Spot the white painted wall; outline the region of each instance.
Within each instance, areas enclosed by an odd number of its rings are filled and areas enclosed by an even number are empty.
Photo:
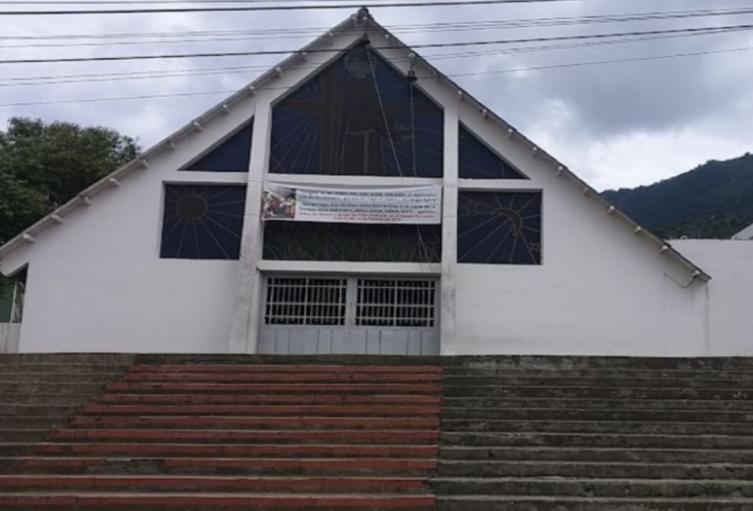
[[[753,356],[753,315],[751,309],[753,302],[753,242],[745,240],[676,240],[671,243],[712,274],[714,278],[708,284],[708,310],[704,311],[708,316],[710,337],[709,342],[709,351],[717,355]]]

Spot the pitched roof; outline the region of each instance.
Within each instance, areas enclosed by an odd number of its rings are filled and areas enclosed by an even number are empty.
[[[72,210],[91,203],[91,198],[106,189],[120,185],[120,179],[135,170],[149,168],[149,159],[163,151],[174,148],[176,143],[194,131],[203,129],[205,125],[226,112],[230,106],[247,98],[263,87],[276,80],[282,72],[304,61],[308,52],[320,50],[327,45],[333,35],[351,30],[354,24],[380,32],[389,43],[389,49],[401,49],[409,51],[414,62],[423,65],[437,79],[444,82],[457,91],[458,96],[476,108],[482,117],[501,126],[511,137],[515,137],[520,143],[527,144],[536,156],[551,161],[553,171],[571,180],[582,189],[582,193],[600,202],[608,213],[624,220],[626,227],[632,229],[634,234],[643,236],[656,243],[660,252],[674,258],[689,269],[694,277],[704,281],[709,281],[712,277],[680,253],[667,242],[642,226],[606,199],[559,161],[516,130],[513,126],[500,117],[409,47],[376,21],[366,8],[361,8],[342,22],[292,54],[247,85],[152,147],[137,158],[85,189],[73,199],[46,216],[0,247],[0,258],[28,242],[33,242],[36,236],[50,226],[61,223],[64,216]]]

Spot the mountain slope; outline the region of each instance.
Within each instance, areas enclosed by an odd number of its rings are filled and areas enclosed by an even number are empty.
[[[639,222],[662,236],[669,238],[684,236],[691,238],[728,238],[741,229],[753,222],[753,154],[748,153],[738,158],[724,161],[710,161],[690,171],[657,183],[632,189],[606,190],[603,195]]]

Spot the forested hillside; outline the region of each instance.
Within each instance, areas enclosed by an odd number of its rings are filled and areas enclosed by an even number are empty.
[[[741,157],[725,161],[710,161],[690,171],[657,183],[632,189],[606,190],[603,195],[639,222],[665,238],[677,238],[684,236],[691,238],[728,238],[749,224],[753,223],[753,154],[748,153]]]

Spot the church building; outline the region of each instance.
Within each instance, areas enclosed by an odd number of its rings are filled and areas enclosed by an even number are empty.
[[[741,310],[753,284],[749,241],[735,241],[735,254],[719,264],[718,249],[681,240],[669,244],[633,221],[567,168],[393,36],[362,9],[248,85],[0,247],[0,270],[5,276],[27,272],[18,350],[22,352],[118,352],[447,355],[458,354],[550,354],[688,356],[753,354],[753,315]]]

